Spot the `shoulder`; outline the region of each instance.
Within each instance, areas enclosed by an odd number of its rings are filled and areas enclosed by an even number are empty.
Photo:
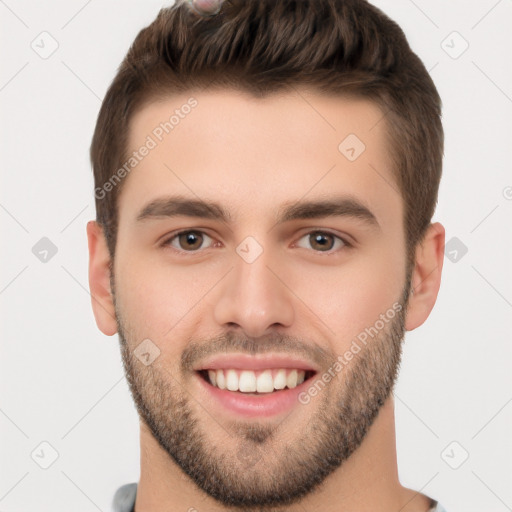
[[[112,504],[112,512],[133,512],[133,508],[134,508],[137,489],[137,483],[130,483],[122,486],[118,488],[114,496]]]
[[[437,502],[435,502],[434,506],[428,511],[431,512],[446,512],[445,508],[440,504]]]

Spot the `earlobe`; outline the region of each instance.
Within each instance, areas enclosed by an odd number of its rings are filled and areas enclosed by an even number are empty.
[[[406,330],[413,330],[423,324],[428,317],[433,308],[437,298],[440,286],[443,263],[444,259],[445,229],[439,222],[430,224],[422,241],[418,245],[416,249],[415,264],[412,275],[412,287],[413,293],[410,294],[405,323]]]
[[[89,221],[87,225],[87,232],[89,252],[89,283],[91,296],[91,300],[93,311],[98,328],[106,335],[111,336],[117,332],[117,325],[114,306],[113,299],[110,287],[110,256],[103,230],[97,222],[93,221]]]

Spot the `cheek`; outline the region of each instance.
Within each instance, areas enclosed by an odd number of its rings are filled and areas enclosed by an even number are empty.
[[[303,313],[314,323],[317,316],[327,327],[326,335],[333,340],[335,352],[341,351],[341,346],[348,346],[353,338],[380,319],[380,315],[393,308],[393,303],[400,301],[404,282],[404,271],[405,259],[398,257],[394,251],[381,250],[376,254],[361,256],[338,266],[319,266],[306,272],[297,273],[294,277],[296,286],[290,286],[307,307]]]
[[[170,340],[184,340],[196,324],[194,320],[204,307],[208,293],[219,279],[221,274],[205,266],[173,266],[157,261],[148,262],[146,258],[138,258],[133,255],[116,265],[116,294],[121,313],[138,337],[153,339],[158,344],[159,340],[166,343]]]

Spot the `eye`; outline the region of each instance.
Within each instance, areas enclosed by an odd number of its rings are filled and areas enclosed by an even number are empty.
[[[312,248],[318,252],[334,252],[333,250],[342,248],[343,247],[348,247],[351,245],[341,238],[331,233],[323,231],[313,231],[302,237],[297,244],[299,247],[306,248]]]
[[[213,239],[201,231],[189,230],[187,231],[182,231],[173,235],[173,236],[167,239],[162,245],[165,246],[170,246],[180,251],[194,252],[202,248],[206,248],[202,245],[207,243],[207,247],[211,246]]]

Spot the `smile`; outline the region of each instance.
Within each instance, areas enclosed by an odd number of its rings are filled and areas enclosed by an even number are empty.
[[[244,393],[271,393],[282,390],[286,388],[293,389],[312,376],[315,372],[296,369],[282,369],[268,369],[252,371],[250,370],[226,369],[216,369],[205,370],[201,372],[201,376],[218,389]]]
[[[317,373],[317,369],[305,361],[286,357],[271,356],[265,357],[246,356],[242,354],[229,356],[225,355],[204,362],[196,371],[201,389],[210,404],[231,415],[253,417],[267,417],[289,412],[294,407],[302,406],[298,399],[299,393],[308,387],[310,379]]]

